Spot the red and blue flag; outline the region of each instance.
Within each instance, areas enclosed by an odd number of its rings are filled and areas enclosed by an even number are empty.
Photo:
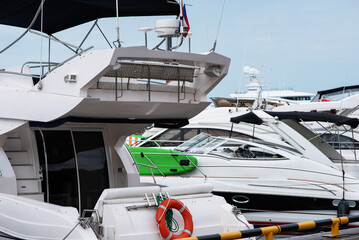
[[[186,6],[183,2],[183,0],[181,0],[180,3],[180,11],[181,9],[180,16],[180,24],[179,29],[181,33],[181,27],[183,27],[183,36],[185,37],[187,36],[190,29],[190,27],[187,14],[186,11]]]

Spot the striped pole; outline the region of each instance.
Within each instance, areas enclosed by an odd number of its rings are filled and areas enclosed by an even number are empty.
[[[339,236],[339,224],[347,224],[351,222],[359,222],[359,215],[355,216],[342,217],[326,219],[315,221],[302,222],[298,223],[265,227],[252,229],[248,230],[231,232],[222,233],[207,235],[196,237],[183,238],[182,240],[228,240],[258,236],[265,236],[265,240],[272,240],[275,234],[288,232],[295,231],[299,231],[313,229],[317,227],[327,226],[331,225],[331,236]]]

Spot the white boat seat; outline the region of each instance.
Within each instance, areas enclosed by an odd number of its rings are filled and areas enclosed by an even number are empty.
[[[162,194],[166,194],[168,193],[171,197],[181,195],[201,194],[206,193],[211,193],[213,190],[213,185],[209,183],[204,183],[202,184],[196,184],[180,186],[164,187],[161,188],[161,192]]]
[[[156,194],[156,195],[160,193],[160,187],[158,186],[152,186],[148,187],[138,187],[124,188],[106,189],[104,190],[99,199],[99,201],[102,200],[120,199],[123,198],[131,198],[144,197],[146,193],[148,195],[152,195],[152,193]]]

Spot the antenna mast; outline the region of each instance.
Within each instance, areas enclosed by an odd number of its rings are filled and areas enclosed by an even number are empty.
[[[120,39],[119,26],[119,13],[118,8],[119,10],[119,0],[116,0],[116,20],[117,24],[116,28],[117,34],[117,39],[118,40],[114,41],[118,43],[118,47],[121,47]]]
[[[225,3],[225,0],[223,0],[223,3],[221,13],[219,22],[217,31],[216,36],[213,47],[210,51],[211,52],[215,52],[217,41],[220,27],[223,14],[224,7]]]

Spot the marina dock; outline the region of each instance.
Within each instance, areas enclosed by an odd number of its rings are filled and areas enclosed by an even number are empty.
[[[182,240],[227,240],[248,238],[257,237],[262,238],[264,235],[265,240],[282,239],[323,239],[330,238],[353,239],[359,239],[359,228],[344,229],[340,231],[340,226],[344,226],[359,221],[359,215],[353,216],[348,216],[325,219],[315,221],[311,221],[303,222],[281,225],[276,225],[252,229],[241,231],[227,232],[194,237],[183,238]],[[310,230],[314,230],[323,227],[329,227],[330,225],[331,231],[329,232],[324,232],[313,234],[304,235],[299,237],[292,237],[286,238],[281,236],[287,235],[294,233],[299,233],[302,231]]]
[[[281,238],[279,239],[298,240],[319,240],[335,238],[339,238],[343,240],[350,240],[359,239],[359,228],[350,228],[352,229],[347,229],[339,230],[339,235],[336,237],[332,237],[330,236],[330,232],[322,232],[314,234],[299,236],[285,238]]]

